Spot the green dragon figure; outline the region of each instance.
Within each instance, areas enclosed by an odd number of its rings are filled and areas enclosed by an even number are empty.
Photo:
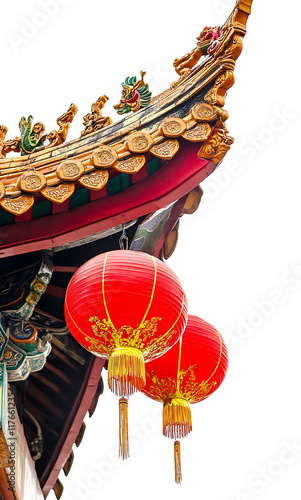
[[[139,110],[144,107],[148,106],[150,102],[152,93],[149,90],[149,86],[144,82],[143,78],[146,73],[141,70],[141,79],[137,81],[137,77],[127,77],[122,85],[123,89],[121,98],[120,103],[114,106],[118,114],[123,114],[127,113],[131,111],[135,112]]]
[[[43,124],[39,122],[34,125],[32,123],[33,116],[31,114],[26,121],[25,117],[23,116],[20,121],[19,126],[21,134],[18,144],[19,150],[20,148],[21,155],[26,155],[35,152],[39,151],[45,148],[44,144],[43,144],[46,138],[46,135],[42,135],[45,130],[45,128]]]

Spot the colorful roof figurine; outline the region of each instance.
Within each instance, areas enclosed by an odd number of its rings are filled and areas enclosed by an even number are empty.
[[[124,79],[120,101],[114,107],[123,118],[115,123],[105,114],[106,95],[99,97],[84,117],[81,137],[67,142],[67,133],[78,110],[74,103],[57,120],[57,130],[47,131],[46,127],[31,116],[21,118],[19,138],[7,139],[7,127],[0,125],[0,235],[6,235],[0,239],[0,307],[1,363],[5,363],[9,382],[15,385],[17,406],[33,458],[44,496],[54,487],[58,499],[63,491],[58,480],[59,470],[69,471],[73,458],[72,445],[83,432],[83,418],[88,409],[92,413],[102,389],[101,371],[105,362],[84,350],[69,334],[64,317],[64,299],[67,286],[74,272],[89,259],[103,252],[121,248],[143,251],[161,259],[168,259],[176,246],[180,216],[195,212],[201,200],[202,191],[199,185],[220,164],[233,142],[226,125],[228,113],[224,108],[226,93],[233,84],[235,63],[241,52],[252,0],[238,0],[232,13],[222,26],[206,27],[197,38],[196,47],[189,53],[173,62],[178,78],[161,95],[154,96],[148,85],[147,74],[142,70],[140,77],[131,75]]]

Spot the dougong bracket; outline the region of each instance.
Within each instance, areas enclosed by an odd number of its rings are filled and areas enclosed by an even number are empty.
[[[13,306],[2,311],[5,317],[6,318],[17,321],[23,320],[27,321],[33,313],[36,305],[45,291],[50,281],[52,275],[53,267],[51,256],[44,251],[39,271],[34,279],[31,283],[29,289],[25,290],[22,298],[13,305]]]

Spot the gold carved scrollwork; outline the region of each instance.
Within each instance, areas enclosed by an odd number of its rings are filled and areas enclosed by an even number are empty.
[[[77,106],[72,103],[66,113],[57,118],[57,124],[59,127],[58,131],[52,130],[46,137],[49,141],[49,145],[46,147],[51,147],[63,144],[65,141],[71,124],[78,110]]]
[[[3,141],[2,150],[0,156],[0,158],[5,158],[8,153],[13,152],[20,152],[19,143],[19,138],[15,138],[15,139],[8,140],[4,142]]]
[[[91,105],[91,113],[86,114],[83,118],[83,123],[85,127],[84,131],[82,131],[81,136],[84,136],[96,131],[100,130],[112,123],[111,117],[103,117],[102,110],[105,104],[109,98],[104,95],[99,97],[97,101]]]
[[[227,91],[234,83],[234,75],[232,71],[225,71],[218,76],[215,81],[214,86],[210,90],[205,96],[205,101],[212,104],[223,107],[225,103],[225,95]]]
[[[198,153],[198,157],[206,159],[210,159],[217,164],[221,162],[224,157],[234,141],[232,137],[227,135],[229,131],[225,128],[216,128],[213,134],[207,142],[203,145]]]
[[[225,51],[225,56],[231,59],[236,60],[239,56],[242,51],[243,47],[242,38],[241,36],[234,35],[236,36],[233,36],[230,44]]]

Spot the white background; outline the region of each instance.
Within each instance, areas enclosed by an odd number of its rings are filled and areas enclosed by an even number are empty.
[[[178,500],[190,497],[205,500],[300,500],[301,437],[300,352],[301,345],[300,334],[301,249],[300,226],[300,80],[296,73],[300,58],[297,52],[300,9],[296,12],[297,1],[288,0],[279,6],[270,0],[254,0],[243,52],[237,63],[235,84],[228,94],[225,107],[230,113],[228,128],[236,142],[218,169],[203,183],[204,199],[197,213],[182,218],[178,247],[168,263],[180,278],[188,297],[190,312],[213,324],[223,335],[228,346],[230,359],[229,371],[221,388],[207,400],[192,407],[193,431],[182,443],[183,483],[175,486],[173,476],[173,442],[161,435],[161,406],[141,395],[132,396],[130,403],[131,459],[123,463],[116,460],[118,441],[118,399],[106,389],[91,420],[87,419],[87,429],[81,446],[75,450],[75,460],[68,478],[60,476],[65,486],[63,500],[94,500],[107,497],[137,500],[169,497]],[[195,47],[196,38],[205,25],[221,25],[234,5],[234,0],[206,0],[134,2],[65,1],[51,0],[53,12],[45,14],[45,0],[15,0],[1,5],[0,29],[2,54],[0,110],[0,123],[9,127],[7,139],[18,135],[18,124],[22,115],[32,114],[35,120],[45,123],[48,132],[56,127],[56,119],[73,101],[80,108],[68,138],[78,137],[82,128],[82,117],[101,94],[111,96],[104,110],[115,120],[119,119],[112,106],[119,101],[122,81],[126,76],[139,75],[141,68],[147,71],[146,79],[155,95],[166,88],[177,78],[171,62]]]

